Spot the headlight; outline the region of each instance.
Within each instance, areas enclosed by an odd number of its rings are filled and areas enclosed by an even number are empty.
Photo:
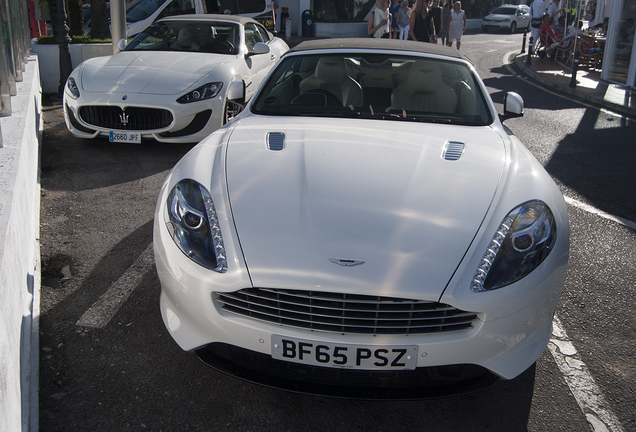
[[[74,79],[75,78],[69,77],[67,81],[67,88],[70,92],[72,97],[75,99],[79,98],[80,95],[79,90]]]
[[[541,201],[530,201],[515,208],[504,218],[492,240],[476,271],[471,284],[471,291],[478,292],[497,289],[513,283],[523,278],[541,264],[550,253],[556,241],[556,225],[554,217],[548,206]]]
[[[167,204],[167,228],[176,244],[184,254],[201,266],[223,273],[227,271],[227,261],[220,229],[213,202],[209,193],[202,185],[192,180],[187,179],[181,181],[173,188],[168,197]]]
[[[208,83],[184,95],[177,99],[177,102],[182,104],[189,103],[212,98],[216,96],[222,88],[223,84],[222,82],[211,82],[213,83]]]

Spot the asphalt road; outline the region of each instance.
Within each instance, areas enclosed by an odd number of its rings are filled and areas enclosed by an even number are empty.
[[[634,398],[636,368],[633,301],[636,287],[636,230],[608,218],[608,214],[636,222],[635,122],[540,89],[503,63],[507,53],[520,49],[522,35],[481,34],[464,36],[461,50],[469,55],[499,106],[506,91],[518,91],[526,101],[526,116],[506,122],[554,177],[569,202],[572,241],[569,274],[557,315],[559,325],[554,341],[533,367],[513,381],[502,381],[482,392],[448,399],[402,402],[340,400],[287,393],[243,382],[211,370],[176,345],[165,330],[158,310],[159,282],[146,250],[152,243],[152,221],[158,190],[169,169],[193,146],[150,143],[135,146],[74,139],[65,129],[61,109],[52,107],[44,112],[45,127],[41,158],[42,182],[41,236],[43,268],[40,329],[40,431],[327,431],[563,431],[608,430],[636,430]],[[111,319],[100,328],[77,325],[89,313]],[[99,302],[106,293],[109,300],[110,307]]]

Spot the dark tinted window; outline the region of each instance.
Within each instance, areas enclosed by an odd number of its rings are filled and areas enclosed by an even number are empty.
[[[265,0],[205,0],[207,11],[209,13],[231,14],[233,15],[240,14],[257,13],[265,11],[266,5]]]
[[[515,15],[517,10],[517,8],[511,7],[499,7],[492,12],[496,14],[511,15]]]

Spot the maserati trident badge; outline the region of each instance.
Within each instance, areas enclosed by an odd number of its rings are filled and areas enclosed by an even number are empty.
[[[343,266],[349,267],[363,264],[366,261],[360,260],[340,259],[330,258],[329,260],[333,263]]]
[[[122,112],[122,113],[119,117],[122,125],[127,125],[129,117],[130,116],[125,113],[126,112]]]

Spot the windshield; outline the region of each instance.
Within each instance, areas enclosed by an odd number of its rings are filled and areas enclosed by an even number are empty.
[[[517,10],[517,8],[505,7],[499,7],[492,12],[493,14],[510,15],[515,15]]]
[[[254,113],[268,115],[338,117],[367,118],[387,120],[478,125],[490,124],[492,119],[486,100],[471,69],[463,62],[447,61],[401,54],[331,54],[325,55],[292,55],[282,59],[255,100],[251,109]]]
[[[234,55],[238,54],[239,40],[239,28],[237,23],[215,21],[170,21],[155,23],[136,36],[126,47],[123,51],[172,51],[212,53]]]
[[[135,0],[126,7],[126,22],[135,22],[143,20],[147,18],[153,14],[166,0]]]

